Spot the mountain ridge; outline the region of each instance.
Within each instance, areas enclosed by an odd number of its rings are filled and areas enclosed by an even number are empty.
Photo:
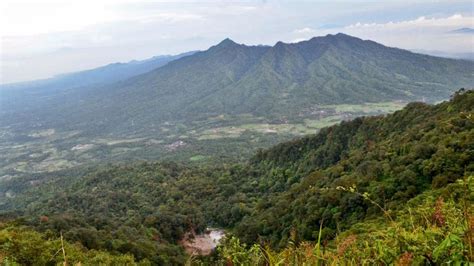
[[[72,91],[59,95],[48,95],[48,99],[27,109],[42,112],[53,113],[47,101],[54,100],[67,113],[81,114],[88,118],[91,112],[108,115],[94,119],[109,119],[127,109],[133,109],[141,119],[150,122],[161,122],[169,120],[197,120],[224,114],[236,115],[248,113],[270,119],[305,116],[314,105],[374,102],[393,100],[409,101],[425,99],[432,102],[447,98],[456,88],[474,86],[474,62],[468,61],[440,58],[414,53],[400,49],[387,47],[369,40],[364,40],[341,33],[317,37],[297,43],[278,42],[273,46],[248,46],[226,39],[204,51],[170,61],[166,65],[115,83],[90,87],[81,92]],[[4,92],[4,111],[18,108]],[[125,119],[121,123],[130,123],[129,119],[121,116],[115,119]],[[21,94],[15,98],[23,99]]]
[[[115,62],[89,69],[65,73],[60,73],[49,78],[10,83],[0,84],[0,89],[17,89],[28,88],[26,89],[49,87],[78,87],[112,83],[130,78],[136,75],[142,74],[167,64],[167,63],[185,56],[191,55],[198,51],[192,51],[183,53],[175,55],[163,55],[155,56],[142,60],[133,60],[126,62]]]
[[[446,99],[457,88],[474,86],[474,62],[433,57],[414,53],[343,34],[314,37],[307,41],[286,44],[281,41],[273,46],[247,46],[228,39],[208,49],[172,61],[163,66],[115,83],[45,91],[41,90],[2,90],[0,100],[0,132],[3,139],[3,147],[8,151],[2,166],[6,173],[14,175],[23,174],[18,169],[48,169],[52,159],[56,167],[63,168],[88,162],[93,158],[98,162],[111,159],[126,159],[185,158],[189,160],[199,158],[221,158],[230,154],[240,156],[278,141],[288,140],[307,132],[314,132],[325,126],[362,115],[370,115],[393,111],[410,101],[434,102]],[[31,149],[11,149],[26,143],[35,147],[35,157],[25,157]]]
[[[447,98],[457,87],[471,87],[474,83],[474,62],[441,58],[418,54],[396,48],[387,47],[372,41],[361,39],[340,33],[340,34],[315,37],[305,41],[287,44],[279,42],[273,46],[248,46],[226,39],[206,50],[168,62],[166,65],[113,84],[87,88],[80,92],[74,91],[61,95],[52,95],[51,101],[57,99],[60,108],[72,116],[89,118],[92,114],[100,114],[92,120],[115,120],[114,129],[121,124],[130,124],[130,117],[117,116],[118,112],[137,115],[143,122],[143,128],[152,123],[174,120],[197,120],[224,114],[236,115],[248,113],[270,119],[283,119],[305,116],[314,105],[374,102],[394,100],[410,101],[423,99],[432,102]],[[50,115],[54,112],[46,103],[32,108]],[[10,101],[6,100],[5,107],[9,107]],[[89,119],[75,122],[81,124]],[[5,109],[17,109],[13,106]]]

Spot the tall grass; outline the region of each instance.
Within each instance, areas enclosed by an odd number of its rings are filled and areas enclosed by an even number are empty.
[[[387,219],[372,219],[356,224],[349,229],[341,233],[326,245],[322,245],[321,240],[324,226],[321,220],[317,242],[294,242],[292,236],[287,247],[282,250],[277,251],[266,245],[261,246],[256,244],[248,246],[235,237],[230,237],[218,250],[218,264],[227,265],[353,265],[381,264],[410,265],[428,264],[437,265],[466,265],[474,260],[472,255],[473,243],[473,220],[474,178],[470,175],[442,189],[428,191],[411,200],[404,209],[396,211],[388,211],[375,201],[370,199],[370,195],[358,192],[355,187],[338,189],[359,195],[379,208]]]

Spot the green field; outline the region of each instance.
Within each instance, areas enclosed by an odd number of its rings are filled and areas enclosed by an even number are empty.
[[[28,174],[56,171],[86,164],[94,164],[103,162],[169,159],[200,163],[207,161],[230,160],[246,160],[256,149],[269,147],[279,142],[292,139],[304,135],[317,133],[319,129],[359,116],[375,115],[389,113],[402,108],[405,103],[397,102],[383,102],[354,105],[331,105],[317,106],[311,111],[292,121],[277,120],[273,121],[248,114],[234,116],[226,115],[211,117],[205,120],[189,122],[168,122],[159,126],[157,130],[151,133],[128,136],[106,136],[92,137],[79,131],[61,131],[54,129],[49,129],[29,132],[27,136],[21,137],[16,136],[6,128],[0,129],[0,135],[3,140],[0,145],[0,176],[17,176]]]

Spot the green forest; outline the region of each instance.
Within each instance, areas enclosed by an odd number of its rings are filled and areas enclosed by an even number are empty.
[[[409,102],[420,101],[432,103],[447,99],[459,88],[471,88],[473,84],[474,61],[436,57],[388,46],[338,32],[293,43],[278,42],[274,45],[245,45],[226,39],[205,50],[125,64],[116,64],[61,76],[55,79],[0,86],[0,177],[7,175],[14,178],[94,164],[117,163],[141,160],[173,160],[181,163],[224,162],[242,163],[254,154],[258,148],[267,149],[279,143],[316,132],[322,128],[360,116],[377,115],[399,110]]]
[[[8,197],[0,204],[0,257],[4,265],[57,265],[65,262],[69,265],[220,265],[413,265],[466,265],[474,259],[474,91],[461,89],[447,101],[434,105],[415,102],[391,114],[358,118],[321,129],[317,134],[309,135],[256,152],[246,163],[215,162],[207,164],[187,164],[169,161],[124,163],[72,168],[40,176],[0,180],[1,191],[15,191],[16,197]],[[224,228],[227,232],[225,240],[210,256],[189,256],[179,244],[187,232],[202,232],[209,226]]]

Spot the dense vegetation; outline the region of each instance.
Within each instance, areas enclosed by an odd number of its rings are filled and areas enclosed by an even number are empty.
[[[195,199],[200,195],[213,192],[201,189],[199,177],[193,178],[201,173],[197,169],[193,172],[173,164],[144,164],[131,166],[115,167],[106,167],[71,182],[63,177],[48,182],[17,199],[10,208],[24,211],[27,216],[33,215],[30,224],[41,230],[52,230],[56,232],[64,232],[64,237],[69,241],[82,243],[86,248],[107,250],[122,253],[131,253],[139,260],[147,258],[153,263],[183,263],[185,258],[183,250],[176,245],[186,232],[193,229],[199,232],[205,228],[206,222],[200,202]],[[52,191],[62,191],[57,194]],[[211,182],[206,179],[202,182]],[[184,175],[185,181],[181,180]]]
[[[470,176],[440,189],[429,190],[412,199],[399,210],[395,212],[386,213],[384,217],[368,219],[354,225],[347,230],[337,233],[334,239],[329,242],[322,239],[323,229],[318,232],[318,239],[315,243],[296,241],[294,233],[290,239],[286,247],[277,252],[267,245],[249,245],[240,242],[238,238],[230,237],[218,248],[218,253],[213,257],[193,261],[225,265],[231,262],[235,265],[372,265],[447,265],[462,265],[474,259],[473,249],[474,230],[473,226],[474,178]],[[370,203],[372,201],[369,196],[359,195]]]
[[[337,228],[343,229],[365,217],[378,214],[378,208],[363,201],[360,197],[335,190],[339,186],[349,187],[353,185],[357,186],[361,193],[368,193],[374,197],[379,205],[392,209],[427,189],[441,187],[453,182],[474,170],[472,147],[474,143],[473,132],[474,127],[472,114],[474,103],[473,93],[469,92],[461,95],[456,95],[452,101],[433,106],[419,103],[410,104],[404,109],[386,117],[370,117],[357,119],[329,128],[314,136],[307,137],[292,143],[285,143],[256,156],[255,162],[263,173],[256,180],[264,191],[287,191],[282,194],[264,199],[256,205],[256,209],[239,224],[239,230],[246,240],[256,240],[257,236],[274,244],[285,245],[291,230],[296,229],[298,239],[316,240],[320,223],[324,220],[327,237],[332,237]]]
[[[474,170],[474,91],[459,90],[450,101],[433,106],[421,103],[412,103],[402,110],[386,116],[360,118],[327,128],[316,134],[260,151],[246,164],[192,167],[169,163],[146,163],[102,166],[97,169],[81,170],[85,173],[68,171],[44,177],[39,184],[31,184],[21,179],[3,180],[1,185],[17,191],[19,196],[8,199],[1,207],[4,220],[21,219],[16,222],[45,233],[53,241],[62,233],[67,241],[78,243],[90,250],[102,250],[114,255],[131,253],[135,260],[159,264],[182,264],[189,260],[178,244],[186,231],[200,232],[208,225],[225,227],[243,243],[264,245],[264,251],[256,246],[248,250],[236,238],[230,239],[212,260],[231,261],[254,264],[256,259],[261,262],[297,260],[339,262],[343,261],[385,263],[405,258],[416,262],[426,261],[443,262],[472,260],[472,236],[468,234],[472,228],[472,177]],[[14,256],[16,252],[6,250],[6,256]],[[11,234],[7,226],[4,233]],[[307,240],[317,244],[307,244]]]
[[[254,153],[257,148],[266,148],[302,135],[317,132],[320,128],[359,116],[392,112],[410,101],[425,101],[429,103],[448,98],[454,88],[473,87],[474,62],[433,57],[390,47],[342,34],[313,38],[307,41],[288,44],[279,42],[273,46],[245,46],[227,39],[205,51],[144,61],[110,65],[105,67],[58,77],[54,79],[0,88],[0,179],[60,170],[86,164],[101,164],[109,162],[146,160],[219,161],[222,157],[229,161],[238,162]]]
[[[70,265],[76,265],[76,263],[82,263],[86,265],[133,265],[135,261],[132,255],[112,255],[106,252],[93,250],[89,251],[79,244],[74,244],[67,241],[61,241],[61,239],[49,233],[42,234],[25,227],[11,224],[0,224],[0,260],[3,265],[58,265],[66,261]],[[148,265],[147,261],[143,261],[143,265]]]
[[[293,44],[278,43],[274,46],[251,46],[241,45],[227,39],[205,51],[180,58],[154,70],[107,86],[88,86],[75,90],[68,89],[56,94],[34,90],[34,94],[27,90],[5,90],[0,107],[0,124],[31,129],[50,128],[86,131],[90,133],[128,135],[155,132],[163,122],[203,120],[224,114],[249,114],[274,120],[293,119],[309,114],[314,106],[329,104],[379,102],[394,100],[422,100],[435,101],[449,97],[453,88],[472,86],[473,62],[469,61],[439,58],[388,47],[343,34],[320,37]]]

